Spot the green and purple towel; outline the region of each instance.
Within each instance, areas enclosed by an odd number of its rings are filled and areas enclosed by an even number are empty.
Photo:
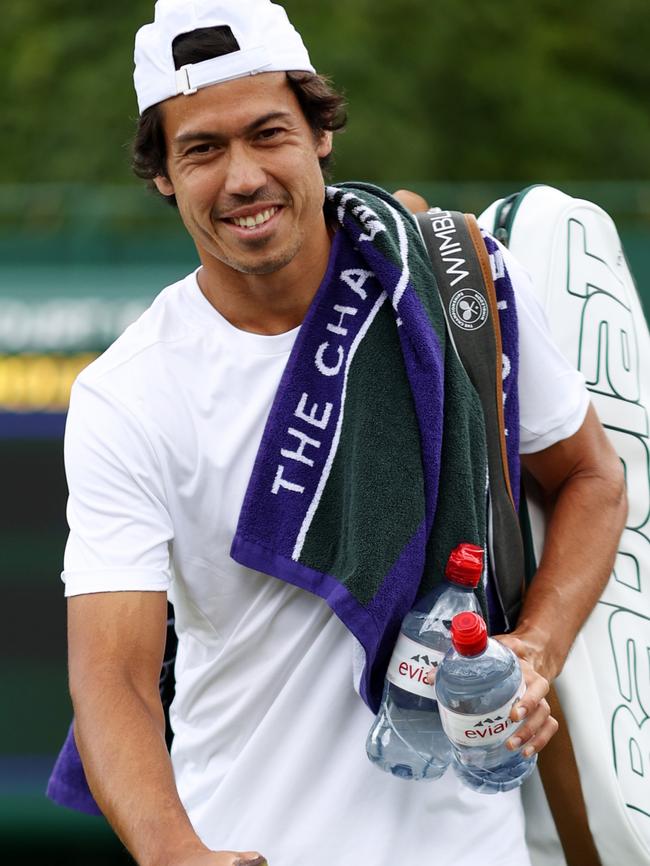
[[[375,712],[381,696],[385,672],[402,620],[415,601],[441,578],[450,550],[462,540],[485,546],[486,524],[486,448],[481,404],[447,336],[443,312],[429,260],[414,219],[384,192],[370,185],[328,187],[327,198],[338,225],[328,273],[310,307],[285,370],[265,429],[230,554],[236,561],[292,583],[323,597],[364,648],[365,664],[360,683],[360,695]]]
[[[267,422],[245,498],[231,552],[236,561],[320,595],[360,643],[366,657],[359,685],[361,696],[375,712],[379,705],[386,668],[404,616],[441,578],[450,551],[460,540],[486,546],[486,444],[481,404],[450,342],[430,262],[413,217],[384,191],[366,184],[328,186],[326,210],[337,226],[328,271],[310,307],[286,367]],[[517,330],[513,290],[497,244],[486,236],[497,293],[507,372],[503,380],[508,449],[512,468],[518,473]],[[98,812],[87,785],[71,731],[51,777],[48,794],[55,801],[87,812]],[[487,614],[484,586],[479,591]]]

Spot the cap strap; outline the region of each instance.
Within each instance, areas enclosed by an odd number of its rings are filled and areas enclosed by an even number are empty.
[[[248,74],[253,75],[267,70],[272,64],[268,51],[264,45],[244,50],[240,50],[194,64],[186,64],[176,71],[176,93],[187,95],[195,93],[199,88],[229,80]]]

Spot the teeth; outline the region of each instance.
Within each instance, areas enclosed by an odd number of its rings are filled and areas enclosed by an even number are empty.
[[[253,216],[239,217],[232,218],[231,222],[241,227],[252,228],[264,223],[270,219],[277,211],[278,207],[272,207]]]

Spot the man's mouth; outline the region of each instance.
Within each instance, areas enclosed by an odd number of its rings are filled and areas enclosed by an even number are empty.
[[[227,218],[227,221],[243,228],[252,229],[257,227],[269,221],[279,209],[276,205],[270,208],[259,212],[254,215],[250,215],[238,217]]]

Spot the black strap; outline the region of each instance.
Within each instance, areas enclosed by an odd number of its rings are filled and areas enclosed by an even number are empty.
[[[489,540],[491,551],[491,566],[498,597],[507,629],[514,628],[520,611],[524,587],[524,555],[518,519],[510,486],[504,430],[502,391],[502,349],[496,296],[488,255],[476,221],[473,217],[456,212],[434,209],[416,216],[432,265],[447,321],[447,327],[461,361],[480,398],[484,413],[488,452],[490,504]]]

